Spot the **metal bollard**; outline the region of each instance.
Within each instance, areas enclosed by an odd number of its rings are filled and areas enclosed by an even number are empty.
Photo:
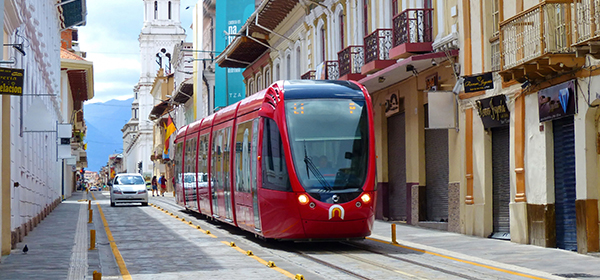
[[[88,212],[89,210],[89,216],[88,223],[92,223],[93,214],[93,210],[89,209]]]
[[[396,240],[396,224],[391,224],[391,232],[392,240],[392,244],[398,244]]]
[[[90,246],[89,250],[94,250],[95,248],[95,238],[96,240],[95,232],[96,234],[95,230],[90,230]]]
[[[93,274],[93,280],[101,280],[102,276],[102,273],[100,273],[96,271],[94,271]]]
[[[88,210],[92,209],[91,208],[91,200],[88,200]]]

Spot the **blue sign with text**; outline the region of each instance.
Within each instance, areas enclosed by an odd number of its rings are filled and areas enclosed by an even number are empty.
[[[220,0],[216,2],[216,23],[215,50],[219,53],[223,51],[235,38],[235,34],[237,34],[250,15],[255,11],[255,0]],[[216,65],[215,74],[215,108],[227,106],[245,98],[245,88],[243,73],[244,69],[240,68],[222,68]]]

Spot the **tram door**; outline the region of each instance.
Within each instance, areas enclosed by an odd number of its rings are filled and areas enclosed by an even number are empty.
[[[199,210],[204,214],[210,213],[209,195],[208,188],[209,184],[208,179],[208,163],[209,141],[209,134],[206,134],[199,136],[198,150],[197,154],[198,160],[197,159],[198,171],[197,175],[198,181],[198,192]]]
[[[234,180],[235,182],[235,198],[236,220],[239,226],[251,230],[261,227],[256,225],[258,210],[258,198],[256,192],[257,184],[256,180],[257,148],[257,143],[254,138],[257,133],[258,126],[255,126],[258,120],[248,120],[238,124],[236,129],[234,173],[235,172]]]
[[[257,160],[258,156],[258,151],[259,119],[254,119],[252,123],[251,157],[251,187],[253,206],[254,228],[261,231],[261,224],[259,207],[257,186],[258,184],[257,180],[258,166]]]
[[[212,164],[211,174],[214,174],[213,177],[214,188],[212,188],[213,207],[213,213],[217,215],[218,218],[222,218],[228,222],[232,222],[233,215],[232,212],[231,198],[230,169],[231,127],[226,127],[215,132],[213,136]]]
[[[555,205],[556,239],[557,247],[563,249],[577,251],[576,220],[576,197],[575,158],[574,121],[572,116],[552,121],[553,125],[554,157]]]
[[[389,179],[388,198],[383,197],[388,200],[387,218],[393,220],[407,220],[407,207],[411,207],[407,203],[406,178],[406,171],[405,132],[405,112],[393,115],[387,119],[388,139],[388,173]],[[386,209],[384,209],[384,217],[386,213]]]

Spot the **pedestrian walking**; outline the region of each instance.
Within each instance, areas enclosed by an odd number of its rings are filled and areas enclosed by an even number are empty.
[[[164,198],[164,194],[166,191],[167,186],[166,185],[166,180],[163,174],[160,178],[159,181],[161,189],[160,192],[161,190],[161,194]]]
[[[159,195],[158,188],[157,176],[153,176],[151,181],[152,191],[152,196],[154,197],[156,192],[157,197]]]

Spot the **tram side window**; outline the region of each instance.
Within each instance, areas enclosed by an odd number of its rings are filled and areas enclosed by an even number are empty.
[[[199,183],[204,183],[199,185],[199,187],[207,187],[207,182],[208,182],[207,178],[208,164],[208,134],[200,136],[199,141],[198,154],[197,152],[198,160],[198,170],[197,179]]]
[[[289,179],[282,141],[277,125],[274,120],[268,118],[264,118],[263,141],[263,151],[262,164],[263,188],[282,191],[292,191],[291,185]]]
[[[181,160],[183,149],[183,142],[178,142],[180,143],[177,143],[175,148],[174,163],[175,168],[174,173],[175,179],[175,183],[180,183],[181,177],[180,179],[181,173]]]
[[[235,168],[236,174],[235,178],[236,184],[236,191],[250,193],[251,191],[251,148],[251,144],[252,121],[248,121],[243,123],[242,123],[237,126],[236,144],[236,157]]]

